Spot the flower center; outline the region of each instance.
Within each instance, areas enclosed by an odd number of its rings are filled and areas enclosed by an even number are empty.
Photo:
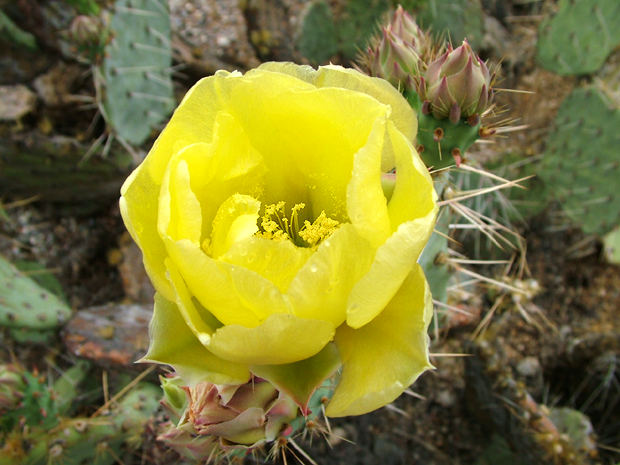
[[[323,210],[314,221],[304,220],[302,225],[300,218],[300,213],[305,207],[304,203],[295,204],[291,210],[290,215],[286,215],[286,206],[284,201],[277,202],[279,203],[267,205],[261,218],[259,224],[259,230],[255,235],[265,238],[275,240],[291,240],[296,246],[314,248],[331,235],[336,230],[339,225],[339,221],[329,218]]]

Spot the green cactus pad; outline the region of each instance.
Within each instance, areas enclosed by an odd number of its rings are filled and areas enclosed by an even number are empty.
[[[592,73],[601,67],[612,50],[620,44],[620,2],[616,0],[560,0],[557,14],[540,23],[537,57],[542,66],[549,70],[561,75],[576,75]]]
[[[130,143],[138,145],[145,141],[153,128],[163,122],[175,105],[171,75],[171,28],[167,2],[162,0],[117,0],[110,26],[112,38],[106,48],[102,72],[105,86],[105,95],[104,106],[106,119],[118,136]]]
[[[427,166],[431,167],[435,170],[448,167],[455,164],[455,159],[452,152],[457,148],[461,157],[464,157],[466,151],[479,137],[479,132],[480,124],[475,126],[471,126],[463,120],[455,124],[451,123],[448,119],[444,120],[437,120],[431,115],[425,115],[421,112],[418,112],[418,124],[417,145],[420,155]],[[442,134],[439,141],[435,140],[437,134]]]
[[[298,41],[298,47],[303,56],[316,63],[322,63],[327,61],[338,52],[338,44],[336,28],[330,8],[325,2],[317,2],[310,6],[304,18],[301,34]]]
[[[56,328],[69,318],[72,310],[60,299],[55,295],[44,289],[31,279],[19,271],[9,262],[0,256],[0,325],[12,328],[22,328],[42,330]]]
[[[430,29],[435,34],[448,38],[452,44],[459,44],[466,38],[474,49],[478,49],[481,45],[484,34],[484,16],[480,0],[429,0],[423,3],[416,12],[417,19],[422,27],[426,29]]]
[[[617,154],[620,143],[620,111],[612,106],[599,91],[593,88],[574,90],[562,103],[555,121],[555,128],[548,138],[547,148],[540,167],[539,175],[545,184],[545,188],[549,195],[559,201],[565,214],[587,233],[601,236],[608,232],[620,222],[620,194],[618,190],[618,179],[620,179],[620,159]]]
[[[23,449],[13,451],[12,455],[0,456],[0,465],[45,465],[50,463],[67,464],[77,464],[110,465],[116,463],[125,451],[132,452],[142,444],[145,425],[159,406],[160,389],[148,382],[140,382],[117,403],[110,404],[109,416],[65,418],[53,416],[54,423],[41,423],[41,426],[35,426],[24,432],[16,428],[6,437],[7,441],[16,436]],[[53,405],[53,399],[48,395],[51,391],[47,390],[48,396],[40,396]],[[30,383],[31,374],[26,373],[26,378]],[[40,419],[36,415],[34,420]]]
[[[29,427],[42,427],[46,429],[54,427],[58,422],[58,414],[54,397],[53,390],[49,388],[43,377],[36,376],[32,373],[27,371],[18,371],[22,381],[19,387],[21,400],[17,408],[8,411],[3,413],[0,423],[0,432],[7,432],[18,426],[21,422]]]
[[[326,63],[333,56],[339,54],[346,61],[352,60],[360,49],[364,48],[368,40],[378,27],[378,21],[383,13],[387,11],[390,6],[388,0],[347,0],[339,13],[334,15],[327,2],[319,1],[312,3],[304,16],[300,33],[297,43],[298,50],[314,64]]]
[[[453,214],[448,209],[444,208],[440,213],[435,229],[443,234],[434,231],[429,240],[420,257],[419,262],[423,269],[431,290],[434,299],[446,303],[448,295],[447,288],[452,277],[453,273],[446,263],[438,263],[441,254],[447,255],[448,243],[447,235],[449,232],[448,228],[450,223],[453,218]]]

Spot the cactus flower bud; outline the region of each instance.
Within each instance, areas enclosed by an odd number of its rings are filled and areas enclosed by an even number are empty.
[[[75,17],[70,26],[69,30],[70,36],[78,45],[83,46],[99,43],[102,34],[103,26],[100,19],[94,16],[80,15]]]
[[[491,85],[492,78],[486,65],[476,54],[465,39],[461,46],[455,49],[450,48],[429,65],[423,77],[418,84],[418,93],[424,103],[423,107],[427,113],[431,113],[436,119],[444,119],[449,118],[451,122],[456,123],[462,118],[469,118],[476,115],[480,115],[487,107],[492,96]]]
[[[201,383],[191,388],[185,388],[189,398],[189,403],[187,411],[187,419],[193,426],[196,432],[201,435],[214,435],[232,443],[247,445],[252,445],[264,440],[271,441],[275,439],[285,427],[286,423],[293,420],[297,415],[298,408],[294,401],[278,391],[272,384],[259,378],[255,378],[246,384],[220,386],[205,382]]]
[[[177,425],[168,429],[160,438],[185,456],[200,458],[202,451],[206,457],[214,447],[221,446],[225,448],[240,449],[252,448],[264,442],[270,442],[287,433],[289,423],[297,417],[299,411],[297,405],[290,397],[279,391],[270,383],[260,378],[254,377],[247,383],[239,385],[217,385],[207,382],[201,382],[192,387],[180,386],[178,377],[162,380],[165,394],[164,404],[172,413],[184,410]],[[178,394],[183,391],[186,393],[185,402],[181,402]]]
[[[0,415],[3,415],[12,410],[16,409],[19,405],[23,396],[22,392],[25,390],[25,383],[23,378],[16,368],[11,365],[4,365],[0,365]]]
[[[413,90],[415,86],[415,78],[420,75],[423,64],[423,59],[430,49],[430,40],[411,17],[400,5],[395,12],[389,24],[382,29],[382,33],[372,41],[365,54],[360,57],[360,64],[371,76],[384,78],[401,91]]]

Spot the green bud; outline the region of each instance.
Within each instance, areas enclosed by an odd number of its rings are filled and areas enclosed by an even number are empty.
[[[417,91],[423,103],[422,109],[425,114],[431,114],[438,120],[449,118],[451,122],[457,123],[461,118],[475,120],[486,110],[492,97],[492,78],[486,65],[476,54],[465,40],[461,46],[454,50],[450,45],[447,51],[429,65],[423,77],[419,80]]]
[[[362,69],[372,76],[379,77],[387,80],[401,91],[412,91],[415,87],[415,82],[424,67],[424,58],[430,51],[432,41],[419,27],[411,16],[399,5],[391,20],[382,30],[381,34],[373,39],[365,54],[361,55],[358,60]]]
[[[17,368],[12,365],[4,365],[0,365],[0,415],[3,415],[8,412],[17,408],[21,401],[26,385],[25,381]]]
[[[297,416],[299,412],[298,406],[290,397],[279,391],[270,383],[256,376],[247,383],[239,385],[217,385],[207,382],[202,382],[192,386],[181,386],[179,377],[161,379],[165,394],[163,405],[172,411],[179,412],[179,406],[183,405],[184,411],[176,425],[170,425],[167,431],[158,437],[186,457],[205,459],[217,447],[229,450],[245,450],[287,435],[291,429],[289,425]],[[179,398],[179,388],[185,393],[185,399]]]
[[[80,15],[74,18],[70,26],[69,31],[71,39],[81,46],[85,46],[99,43],[102,35],[103,25],[100,19],[94,16]]]

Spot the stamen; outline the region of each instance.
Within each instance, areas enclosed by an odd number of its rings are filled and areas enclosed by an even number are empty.
[[[272,204],[265,206],[264,213],[260,220],[259,231],[255,234],[266,239],[277,240],[291,240],[295,245],[303,247],[315,247],[324,240],[331,235],[338,226],[339,222],[330,218],[323,211],[312,223],[306,219],[301,227],[299,217],[300,213],[305,207],[304,203],[296,204],[292,207],[290,217],[286,216],[285,202],[281,201],[276,204]]]
[[[304,223],[304,227],[299,231],[299,235],[310,247],[314,247],[327,238],[336,229],[339,224],[339,222],[330,218],[329,219],[323,210],[321,213],[312,224],[307,219]]]

